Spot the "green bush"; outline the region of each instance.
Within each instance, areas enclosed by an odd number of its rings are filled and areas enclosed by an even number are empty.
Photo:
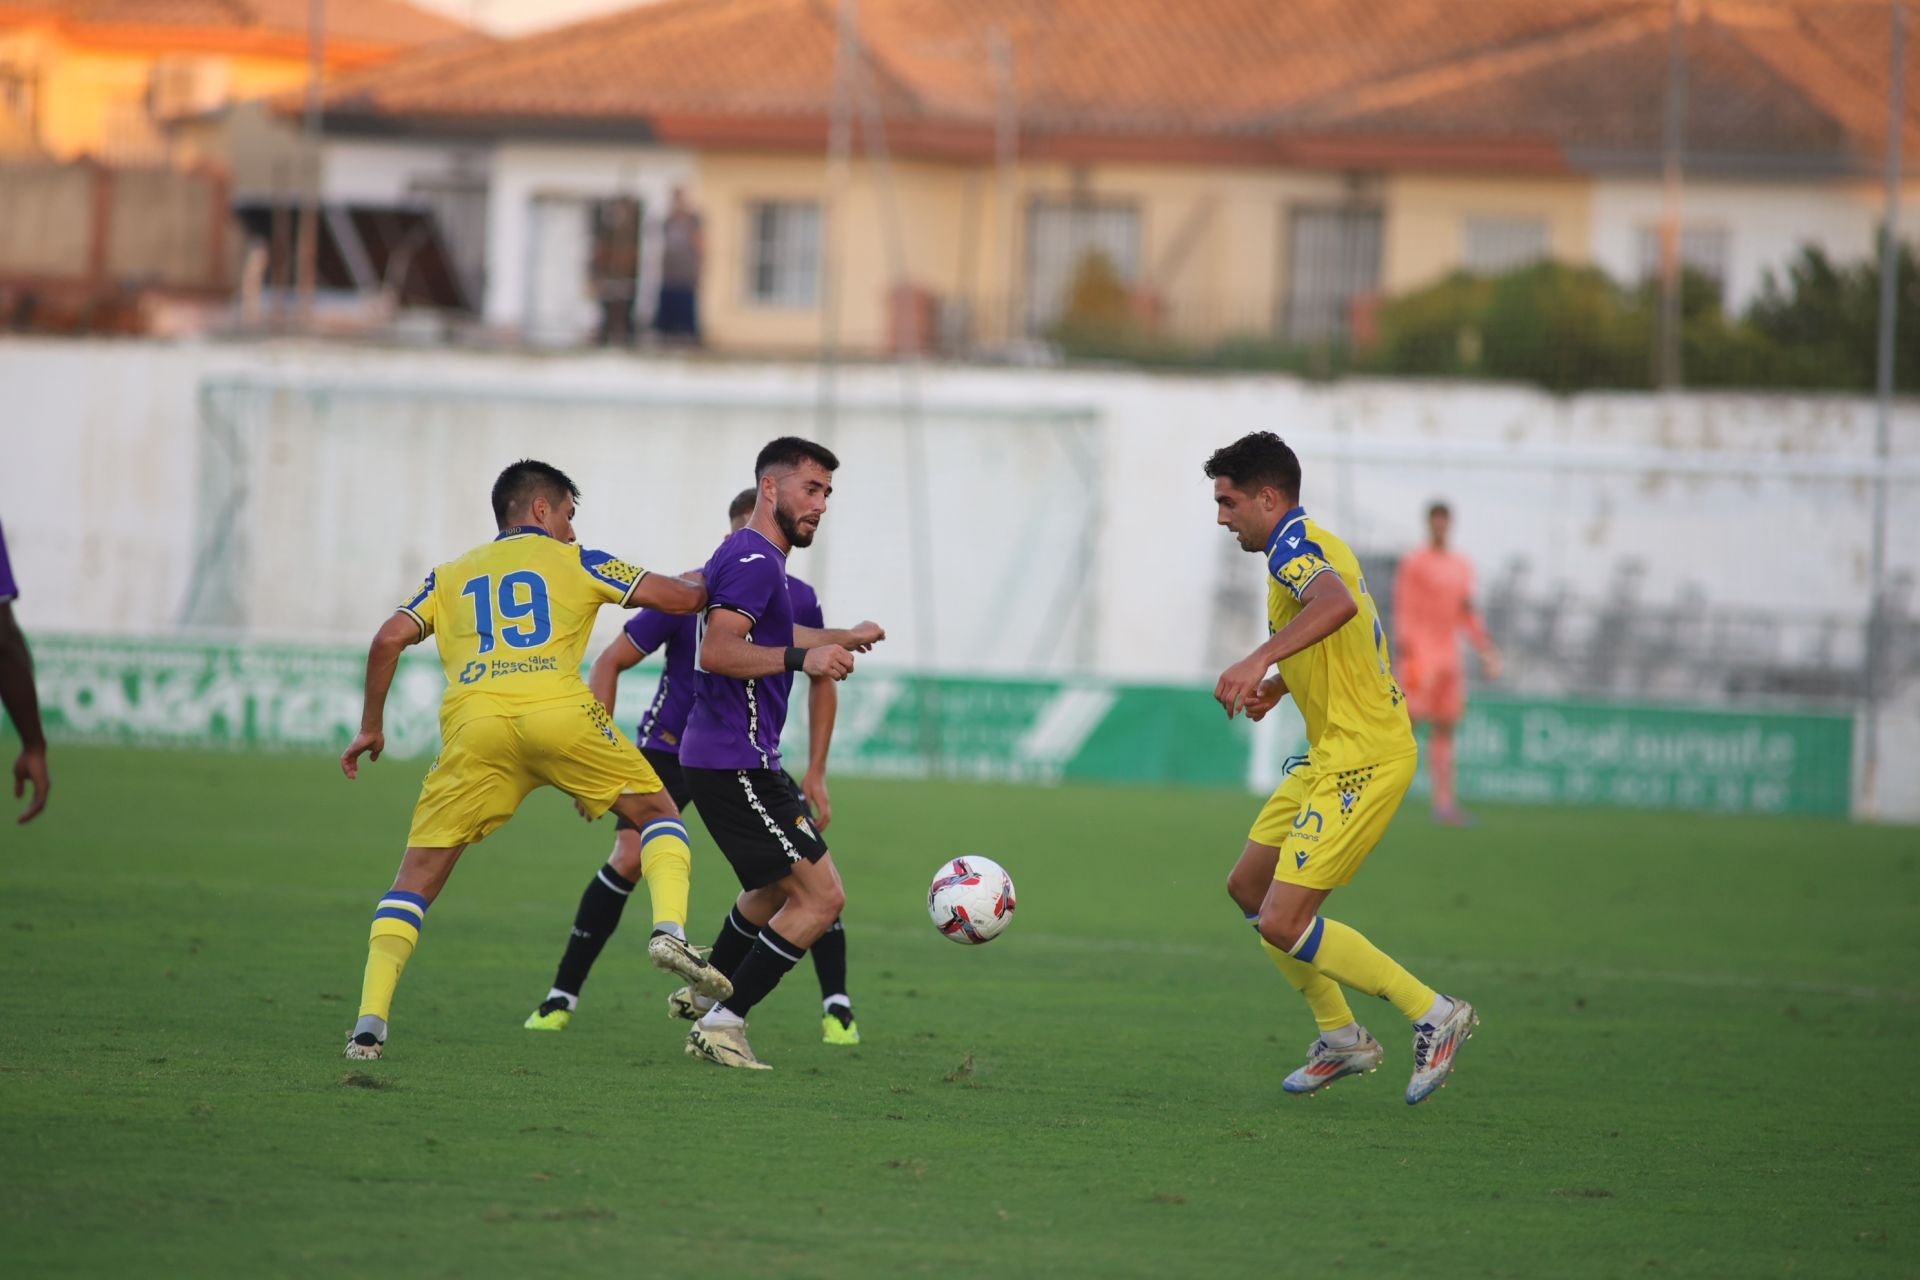
[[[1784,281],[1769,270],[1764,278],[1761,293],[1749,309],[1747,322],[1788,353],[1794,385],[1868,391],[1876,385],[1879,299],[1879,254],[1852,263],[1836,264],[1819,247],[1806,246],[1787,268]],[[1920,390],[1920,269],[1910,246],[1902,242],[1896,267],[1895,384],[1902,391]]]
[[[1380,310],[1380,344],[1365,361],[1369,368],[1405,374],[1484,376],[1484,329],[1494,281],[1488,277],[1458,272],[1433,285],[1387,302]]]
[[[1122,360],[1160,368],[1289,372],[1311,377],[1338,377],[1351,370],[1402,376],[1495,378],[1536,384],[1556,392],[1651,388],[1657,379],[1660,294],[1657,284],[1625,289],[1597,269],[1544,261],[1493,277],[1459,272],[1381,305],[1377,346],[1361,354],[1340,345],[1305,347],[1258,335],[1235,336],[1210,345],[1187,344],[1144,332],[1135,322],[1129,291],[1106,255],[1095,252],[1081,261],[1063,318],[1051,335],[1070,357]],[[1875,384],[1879,279],[1876,259],[1836,265],[1819,248],[1807,247],[1778,278],[1770,272],[1745,316],[1731,317],[1722,309],[1720,285],[1692,272],[1683,273],[1680,298],[1682,383],[1691,387],[1870,391]],[[1920,261],[1903,245],[1898,268],[1896,387],[1920,392]]]
[[[1485,371],[1496,378],[1535,382],[1559,393],[1595,387],[1645,387],[1650,379],[1650,326],[1647,311],[1599,270],[1544,262],[1498,276],[1489,297],[1484,323]]]
[[[1597,270],[1543,261],[1493,278],[1460,273],[1386,303],[1381,312],[1381,344],[1366,363],[1374,371],[1395,374],[1490,377],[1538,383],[1556,391],[1568,392],[1596,386],[1643,387],[1650,380],[1650,317],[1642,303]]]
[[[1394,300],[1382,308],[1382,343],[1366,364],[1376,372],[1408,375],[1488,377],[1533,383],[1563,393],[1592,389],[1643,389],[1654,385],[1657,375],[1660,292],[1656,284],[1623,290],[1597,269],[1542,262],[1493,278],[1460,273]],[[1718,284],[1694,272],[1683,273],[1681,291],[1682,381],[1692,387],[1867,389],[1871,384],[1873,314],[1863,280],[1870,267],[1837,270],[1815,251],[1808,251],[1790,273],[1791,289],[1771,280],[1747,316],[1736,320],[1723,312]]]

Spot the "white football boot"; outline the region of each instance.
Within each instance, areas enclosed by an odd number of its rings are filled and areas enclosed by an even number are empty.
[[[1311,1094],[1347,1076],[1375,1072],[1380,1065],[1384,1055],[1384,1048],[1362,1027],[1359,1044],[1346,1048],[1336,1048],[1323,1038],[1316,1039],[1310,1047],[1308,1062],[1287,1076],[1282,1083],[1283,1091],[1297,1095]]]
[[[1464,1000],[1449,997],[1453,1004],[1452,1012],[1437,1025],[1416,1024],[1414,1028],[1413,1049],[1414,1070],[1406,1092],[1407,1105],[1417,1104],[1444,1086],[1454,1066],[1459,1048],[1471,1037],[1480,1020],[1474,1006]]]
[[[768,1070],[772,1067],[756,1058],[747,1039],[744,1022],[737,1026],[709,1027],[696,1023],[689,1035],[685,1050],[688,1056],[707,1061],[723,1067]]]

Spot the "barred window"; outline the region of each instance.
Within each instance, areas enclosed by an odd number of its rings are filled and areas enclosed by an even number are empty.
[[[1052,330],[1064,317],[1075,282],[1089,258],[1103,254],[1122,282],[1131,285],[1138,280],[1140,268],[1140,220],[1138,210],[1127,204],[1060,200],[1035,200],[1028,209],[1026,318],[1029,334],[1042,335]]]
[[[1466,271],[1481,274],[1497,275],[1546,259],[1549,255],[1549,234],[1546,219],[1538,217],[1469,215],[1465,220],[1462,265]]]
[[[821,209],[815,202],[771,201],[751,204],[748,213],[749,238],[746,300],[766,307],[809,308],[818,305]]]
[[[1283,334],[1293,342],[1344,341],[1350,337],[1353,304],[1376,294],[1380,287],[1383,217],[1379,208],[1360,206],[1324,207],[1293,207],[1288,218],[1287,285],[1282,322]]]

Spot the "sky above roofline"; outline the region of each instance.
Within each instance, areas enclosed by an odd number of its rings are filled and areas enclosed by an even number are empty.
[[[412,0],[419,6],[455,19],[494,36],[506,38],[551,28],[625,9],[640,7],[651,0]]]

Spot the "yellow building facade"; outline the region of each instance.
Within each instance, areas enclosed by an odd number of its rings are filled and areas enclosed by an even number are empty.
[[[1461,269],[1500,269],[1535,258],[1590,260],[1591,183],[1580,177],[1344,172],[1197,164],[1023,162],[1008,171],[992,165],[895,161],[883,172],[859,159],[837,181],[824,156],[707,150],[698,154],[694,192],[705,219],[707,257],[700,298],[709,338],[717,345],[741,350],[812,351],[831,340],[848,352],[877,353],[904,347],[899,284],[925,292],[965,342],[995,344],[1047,336],[1058,323],[1086,254],[1107,253],[1125,286],[1131,333],[1175,344],[1206,345],[1232,339],[1308,342],[1350,333],[1358,310]]]
[[[0,0],[0,154],[67,161],[89,158],[112,164],[148,165],[169,161],[168,127],[175,122],[219,111],[227,105],[298,89],[309,76],[309,48],[305,33],[234,21],[231,25],[70,20],[36,6],[15,7]],[[458,36],[460,27],[408,11],[406,39],[372,40],[356,35],[325,41],[322,73],[331,75],[384,62],[410,46],[415,37]],[[360,30],[368,16],[350,11],[345,18]]]

